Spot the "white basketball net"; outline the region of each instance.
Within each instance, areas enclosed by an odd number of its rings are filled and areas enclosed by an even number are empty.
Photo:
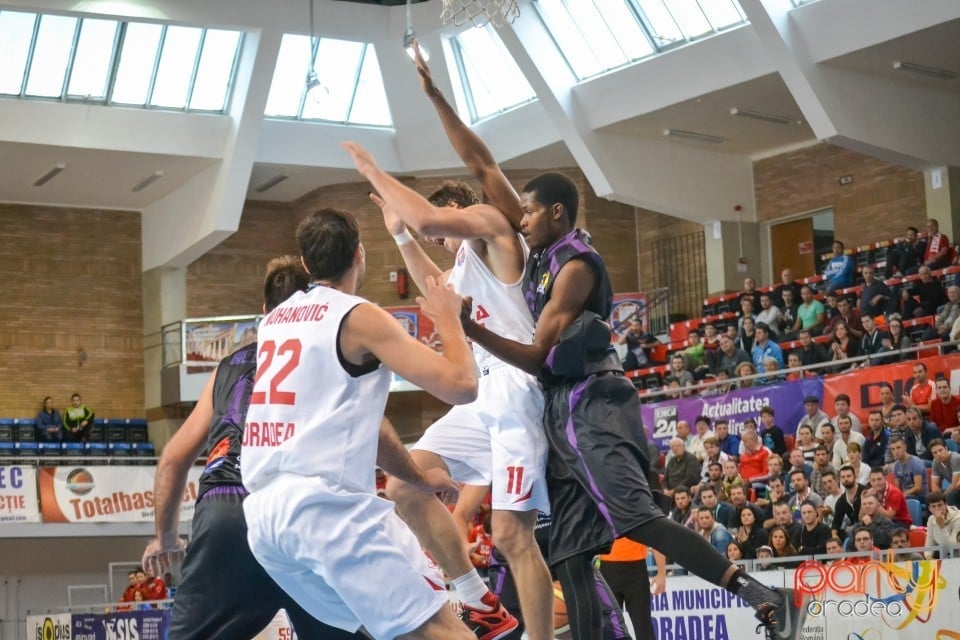
[[[469,23],[478,28],[483,27],[489,23],[499,28],[505,24],[513,22],[519,15],[519,8],[516,0],[443,0],[444,7],[441,16],[444,24],[452,23],[458,27]]]

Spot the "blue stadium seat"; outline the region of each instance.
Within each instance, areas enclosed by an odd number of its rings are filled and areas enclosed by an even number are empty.
[[[92,426],[87,438],[88,442],[94,442],[101,443],[106,442],[106,430],[107,420],[102,418],[94,418],[94,425]]]
[[[0,459],[7,458],[12,458],[15,454],[15,444],[11,441],[0,441]]]
[[[924,525],[922,513],[922,507],[921,502],[915,499],[909,498],[906,501],[907,507],[912,521],[915,526],[922,526]]]
[[[84,455],[84,443],[80,442],[65,442],[60,444],[60,454],[65,457],[76,458]]]
[[[10,442],[11,444],[15,440],[14,436],[15,432],[14,428],[12,424],[0,424],[0,443]]]
[[[131,464],[131,444],[124,442],[111,442],[107,444],[108,453],[111,459],[109,463],[116,465],[127,465]]]
[[[109,419],[106,424],[105,429],[107,443],[112,443],[127,442],[127,427],[124,420],[120,419]]]
[[[15,440],[21,442],[33,442],[38,440],[37,430],[35,426],[36,422],[34,418],[19,418],[14,420]]]
[[[61,457],[61,443],[57,442],[46,443],[48,442],[42,442],[38,444],[37,454],[41,459],[40,464],[44,466],[54,466],[58,463],[53,459]],[[27,443],[18,443],[22,445]]]
[[[148,442],[148,434],[147,419],[127,419],[127,436],[129,441],[133,443],[144,443]]]
[[[38,456],[38,452],[39,446],[37,442],[17,442],[15,445],[15,455],[18,457],[27,457],[34,458]]]
[[[84,447],[84,455],[90,459],[90,464],[108,464],[107,456],[108,456],[107,444],[102,442],[87,442]]]
[[[137,464],[148,466],[155,464],[151,458],[155,457],[155,453],[154,444],[147,442],[135,442],[131,444],[131,455],[138,458]]]

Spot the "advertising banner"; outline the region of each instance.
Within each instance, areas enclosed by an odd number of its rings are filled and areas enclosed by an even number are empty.
[[[387,307],[384,308],[401,324],[411,337],[417,339],[438,352],[442,350],[440,341],[432,320],[422,313],[417,305],[409,306]]]
[[[154,518],[154,501],[153,486],[155,466],[62,466],[40,468],[39,473],[40,501],[43,522],[76,523],[105,522],[152,522]],[[189,471],[187,484],[182,500],[180,516],[181,521],[192,521],[201,467],[192,466]]]
[[[638,318],[641,322],[644,331],[648,331],[648,314],[646,294],[638,292],[620,293],[614,294],[612,307],[609,322],[612,330],[618,337],[623,335],[627,330],[631,321]]]
[[[838,394],[847,394],[851,400],[851,411],[866,425],[869,410],[879,409],[881,405],[880,394],[881,383],[886,383],[892,386],[896,403],[900,402],[904,394],[909,394],[914,382],[913,367],[920,361],[927,366],[929,380],[935,380],[940,374],[950,381],[952,392],[956,395],[960,389],[960,354],[949,354],[944,356],[932,357],[886,365],[877,365],[842,374],[826,377],[822,407],[828,414],[833,415],[834,399]]]
[[[40,522],[40,515],[37,496],[37,476],[35,467],[19,466],[0,466],[0,524],[13,523],[33,523]]]
[[[45,614],[47,615],[27,616],[26,621],[26,636],[27,640],[71,640],[71,614]]]
[[[165,640],[171,613],[170,609],[147,609],[132,611],[119,611],[103,614],[73,614],[71,623],[72,633],[71,640]]]
[[[190,372],[197,372],[205,367],[212,368],[223,358],[246,345],[256,342],[260,316],[238,316],[232,317],[185,320],[183,324],[184,340],[184,362],[195,370]]]
[[[676,434],[676,424],[678,420],[685,420],[693,427],[697,416],[704,415],[714,421],[725,418],[728,422],[731,434],[739,435],[744,420],[751,418],[759,422],[760,408],[771,405],[775,412],[776,424],[787,434],[794,434],[797,426],[804,414],[803,398],[810,395],[822,397],[823,383],[821,378],[807,378],[794,381],[771,385],[750,387],[733,391],[723,395],[698,397],[694,396],[641,405],[641,414],[648,436],[663,451],[669,450],[669,442]]]

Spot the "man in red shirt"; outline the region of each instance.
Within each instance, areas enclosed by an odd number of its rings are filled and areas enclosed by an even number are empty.
[[[880,503],[879,510],[896,524],[903,526],[909,529],[913,524],[908,510],[903,492],[898,488],[887,481],[881,469],[873,469],[870,475],[870,489]]]
[[[134,602],[134,594],[138,588],[137,573],[140,569],[139,568],[128,573],[128,585],[121,598],[121,602]]]
[[[926,413],[930,412],[930,404],[935,392],[935,387],[934,382],[928,379],[927,367],[925,363],[921,362],[917,362],[913,367],[914,381],[909,394],[903,396],[903,403],[909,408],[916,408]]]
[[[740,457],[740,475],[747,483],[762,480],[769,475],[768,460],[771,453],[769,449],[762,444],[756,431],[748,429],[741,432],[741,438],[744,449]]]
[[[945,436],[949,436],[958,426],[957,414],[960,409],[960,398],[951,394],[950,384],[948,380],[942,377],[935,382],[935,396],[930,403],[930,418]]]
[[[148,577],[143,569],[138,569],[137,576],[138,589],[142,594],[144,600],[163,600],[167,598],[167,589],[162,579],[152,576]]]
[[[948,237],[946,235],[939,232],[939,228],[938,221],[932,218],[927,220],[926,226],[927,236],[924,242],[924,251],[923,260],[924,264],[934,270],[948,266],[950,261],[951,249]]]

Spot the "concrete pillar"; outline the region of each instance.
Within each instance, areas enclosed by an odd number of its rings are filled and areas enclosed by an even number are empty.
[[[757,281],[758,286],[762,286],[760,224],[752,222],[713,221],[705,224],[705,245],[708,291],[710,295],[742,289],[744,277],[751,276]],[[740,262],[741,258],[746,260],[745,264]]]
[[[925,194],[927,217],[937,219],[941,231],[946,234],[955,245],[960,237],[960,168],[949,166],[940,166],[924,170]]]
[[[170,267],[157,267],[142,273],[143,297],[144,344],[144,393],[146,413],[149,421],[149,437],[159,452],[183,421],[181,417],[169,414],[161,405],[161,375],[165,361],[179,361],[182,356],[179,352],[180,336],[179,331],[164,337],[163,327],[184,319],[186,315],[186,268]]]

